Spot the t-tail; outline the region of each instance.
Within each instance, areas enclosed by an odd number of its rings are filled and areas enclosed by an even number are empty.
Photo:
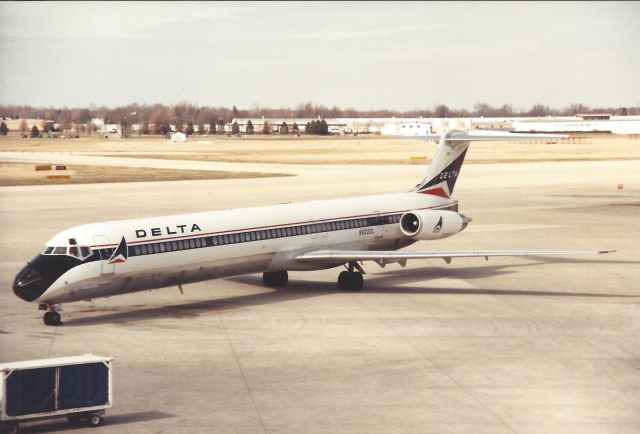
[[[548,139],[558,139],[568,137],[563,135],[547,134],[529,134],[511,133],[503,131],[479,130],[472,131],[456,130],[445,130],[439,135],[428,135],[415,138],[434,140],[439,140],[439,145],[425,177],[412,191],[423,194],[428,194],[447,198],[451,197],[463,163],[470,141],[486,141]]]

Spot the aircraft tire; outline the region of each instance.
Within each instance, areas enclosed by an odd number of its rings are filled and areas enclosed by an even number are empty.
[[[351,278],[351,289],[357,291],[362,290],[364,281],[363,278],[362,274],[357,272],[353,272]]]
[[[286,286],[288,282],[288,273],[285,269],[285,271],[265,272],[263,274],[263,283],[267,286],[277,287]]]
[[[54,326],[58,326],[62,324],[61,317],[59,313],[54,311],[47,311],[44,315],[43,317],[43,321],[45,325]]]
[[[52,316],[53,312],[49,311],[48,311],[44,314],[43,319],[43,321],[45,325],[52,325]]]
[[[338,282],[338,287],[339,289],[344,291],[349,289],[350,280],[349,277],[349,272],[347,271],[343,271],[339,274],[337,284]]]
[[[356,272],[342,271],[338,277],[338,285],[339,289],[344,291],[351,290],[361,290],[363,287],[363,278],[361,273]]]

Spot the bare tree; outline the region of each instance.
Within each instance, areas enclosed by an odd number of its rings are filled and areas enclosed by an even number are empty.
[[[28,125],[26,120],[24,119],[22,119],[19,125],[19,128],[22,134],[26,134],[26,133],[28,130]]]

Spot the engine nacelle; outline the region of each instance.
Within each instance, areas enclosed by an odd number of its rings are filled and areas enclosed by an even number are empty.
[[[402,215],[400,221],[400,228],[403,234],[417,240],[430,240],[439,239],[451,236],[463,230],[472,219],[453,211],[422,210],[408,212]]]

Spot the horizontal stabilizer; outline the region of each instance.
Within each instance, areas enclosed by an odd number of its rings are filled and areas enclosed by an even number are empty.
[[[452,142],[481,141],[517,140],[550,139],[563,139],[568,137],[567,135],[553,134],[539,134],[517,133],[513,133],[505,131],[479,130],[466,131],[460,130],[452,131],[446,136],[446,140]],[[427,140],[439,141],[443,134],[427,134],[420,136],[413,136],[408,138]]]

